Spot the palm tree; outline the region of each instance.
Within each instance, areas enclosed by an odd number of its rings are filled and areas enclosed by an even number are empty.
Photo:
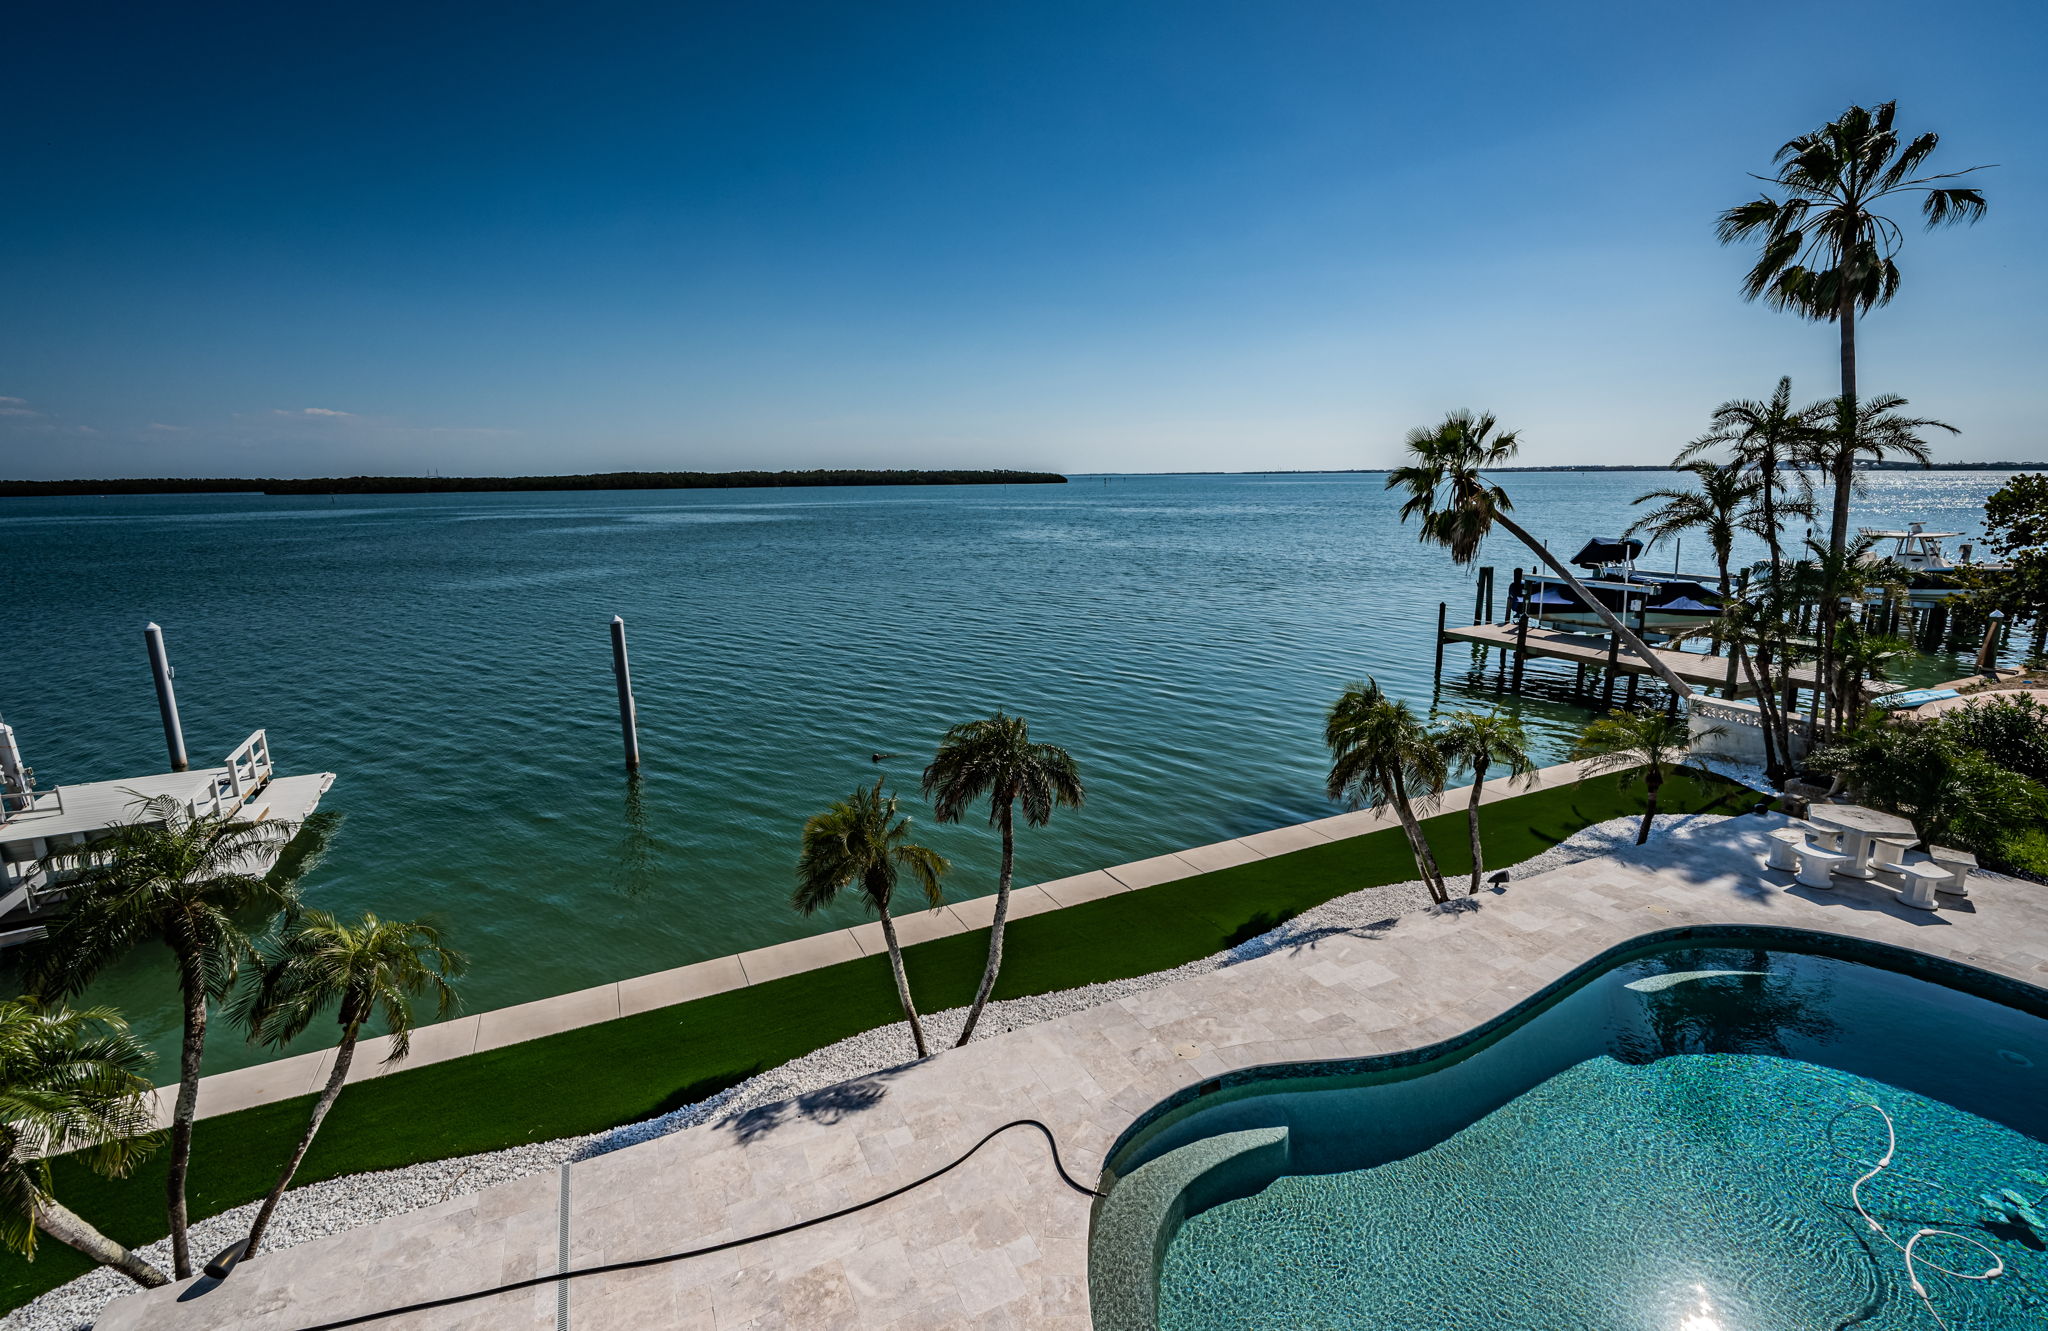
[[[898,800],[877,780],[872,788],[861,788],[805,822],[792,905],[807,916],[830,904],[843,888],[856,887],[863,901],[879,917],[900,1002],[911,1029],[918,1059],[929,1056],[926,1041],[912,998],[891,913],[892,898],[900,877],[907,873],[934,909],[942,900],[940,877],[951,867],[944,858],[927,848],[908,841],[912,820],[898,817]]]
[[[146,1098],[154,1087],[145,1072],[154,1059],[111,1008],[47,1010],[37,999],[0,1000],[0,1242],[33,1260],[38,1229],[146,1288],[167,1285],[170,1277],[59,1203],[52,1193],[51,1156],[73,1152],[103,1177],[124,1177],[157,1145]]]
[[[1848,472],[1853,493],[1861,491],[1861,465],[1904,458],[1925,468],[1933,466],[1932,447],[1922,432],[1936,428],[1957,435],[1960,429],[1939,419],[1910,417],[1900,410],[1910,404],[1905,397],[1887,392],[1861,402],[1857,415],[1857,431],[1853,447],[1843,449],[1839,432],[1830,430],[1814,448],[1814,460],[1832,473]]]
[[[1434,731],[1435,747],[1446,763],[1464,766],[1473,773],[1467,812],[1472,867],[1468,895],[1478,893],[1483,867],[1479,810],[1486,776],[1491,767],[1505,767],[1511,779],[1527,784],[1534,782],[1535,762],[1529,751],[1529,739],[1519,719],[1496,711],[1483,714],[1466,711],[1451,711],[1448,722]]]
[[[1724,211],[1716,229],[1722,244],[1757,239],[1762,251],[1743,283],[1743,295],[1818,321],[1836,321],[1839,329],[1841,388],[1837,403],[1839,435],[1857,438],[1856,314],[1890,302],[1901,281],[1895,259],[1905,236],[1898,224],[1876,210],[1897,195],[1919,194],[1926,228],[1976,221],[1986,213],[1986,201],[1978,189],[1944,183],[1983,168],[1926,175],[1917,174],[1937,148],[1939,136],[1929,131],[1903,144],[1894,126],[1895,102],[1869,108],[1853,105],[1822,128],[1787,141],[1775,154],[1778,172],[1767,181],[1782,190],[1782,198],[1768,193]],[[1836,458],[1830,546],[1839,550],[1847,543],[1852,454]]]
[[[1761,493],[1761,482],[1733,464],[1723,465],[1699,459],[1677,469],[1693,473],[1699,480],[1699,489],[1657,488],[1635,498],[1634,505],[1660,500],[1662,505],[1631,525],[1625,534],[1647,533],[1654,543],[1693,529],[1704,533],[1715,558],[1720,593],[1725,597],[1731,591],[1730,562],[1735,534],[1744,528],[1762,530],[1761,509],[1753,512]]]
[[[992,718],[958,724],[947,731],[931,764],[923,772],[922,791],[931,799],[939,822],[958,822],[976,800],[987,796],[990,823],[1000,831],[1001,853],[995,907],[984,973],[956,1044],[967,1044],[996,983],[1001,961],[1014,864],[1014,815],[1020,803],[1028,826],[1044,827],[1057,806],[1080,807],[1085,794],[1074,760],[1062,747],[1029,739],[1027,720],[998,711]]]
[[[1621,642],[1659,674],[1678,697],[1690,696],[1690,687],[1584,587],[1570,569],[1507,515],[1513,506],[1504,489],[1483,479],[1481,469],[1503,465],[1515,456],[1519,446],[1517,432],[1495,433],[1496,418],[1460,410],[1448,413],[1438,427],[1410,430],[1404,446],[1411,461],[1388,474],[1386,489],[1405,489],[1409,494],[1400,511],[1402,521],[1419,516],[1421,540],[1445,547],[1459,566],[1473,562],[1485,537],[1498,525],[1520,540],[1563,580]]]
[[[1646,806],[1636,844],[1647,843],[1657,809],[1659,794],[1669,766],[1698,766],[1690,751],[1693,735],[1688,718],[1663,711],[1632,712],[1618,709],[1589,724],[1582,731],[1572,753],[1573,759],[1587,761],[1587,774],[1621,770],[1623,784],[1631,783],[1639,772],[1647,789]],[[1702,727],[1699,736],[1723,733],[1723,726]]]
[[[1753,473],[1759,482],[1757,532],[1766,540],[1773,568],[1781,564],[1781,508],[1811,517],[1812,484],[1804,467],[1810,464],[1819,445],[1831,434],[1827,423],[1838,415],[1833,401],[1816,402],[1796,409],[1791,406],[1791,378],[1781,377],[1769,401],[1732,399],[1716,408],[1709,431],[1685,446],[1673,461],[1675,466],[1698,460],[1709,450],[1728,444],[1732,463]],[[1788,477],[1799,493],[1790,503],[1781,503],[1779,495]]]
[[[177,969],[184,1016],[179,1083],[171,1128],[166,1190],[174,1273],[179,1280],[191,1276],[186,1192],[201,1065],[207,1032],[208,1001],[226,997],[252,947],[242,922],[252,912],[284,909],[296,899],[294,877],[259,872],[292,838],[297,825],[278,820],[244,821],[231,816],[199,815],[169,796],[143,800],[137,820],[111,827],[107,836],[52,853],[43,863],[69,888],[67,911],[29,961],[29,985],[42,997],[74,996],[111,964],[145,941],[158,940],[171,949]]]
[[[455,1008],[456,994],[449,982],[466,969],[465,958],[444,946],[437,931],[423,922],[385,921],[368,912],[356,924],[344,924],[325,911],[309,911],[288,920],[266,947],[265,967],[255,983],[244,987],[231,1008],[256,1041],[282,1047],[301,1035],[321,1013],[332,1011],[340,1032],[332,1069],[297,1146],[256,1215],[242,1250],[244,1260],[255,1256],[268,1223],[345,1084],[364,1025],[376,1017],[392,1040],[386,1063],[400,1062],[408,1055],[415,997],[432,997],[443,1019]]]
[[[1326,787],[1329,798],[1346,800],[1352,807],[1393,808],[1406,836],[1419,874],[1437,903],[1448,901],[1448,892],[1414,811],[1415,802],[1432,808],[1447,778],[1445,759],[1407,705],[1389,698],[1374,679],[1350,684],[1326,714],[1325,742],[1333,758]]]

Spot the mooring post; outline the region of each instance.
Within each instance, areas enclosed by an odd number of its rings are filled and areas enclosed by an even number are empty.
[[[145,625],[144,634],[168,751],[173,772],[187,771],[189,765],[173,683],[173,671],[169,663],[161,629],[154,621]]]
[[[1484,570],[1485,578],[1485,620],[1490,623],[1494,620],[1496,602],[1495,593],[1496,575],[1494,566],[1486,566]]]
[[[626,767],[629,772],[637,772],[640,764],[635,703],[632,690],[624,620],[615,614],[609,623]]]
[[[1447,624],[1447,602],[1440,602],[1436,639],[1434,675],[1440,681],[1442,671],[1444,646]]]
[[[1522,571],[1518,566],[1513,572],[1511,587],[1511,596],[1518,613],[1515,654],[1513,673],[1513,691],[1518,694],[1522,692],[1524,684],[1524,670],[1529,619],[1528,608],[1528,587],[1524,580]]]

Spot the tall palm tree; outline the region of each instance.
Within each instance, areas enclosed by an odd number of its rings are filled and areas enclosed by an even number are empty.
[[[1639,774],[1646,787],[1646,805],[1636,844],[1647,843],[1657,809],[1660,792],[1670,766],[1698,766],[1690,751],[1693,736],[1688,719],[1661,710],[1634,712],[1616,709],[1606,717],[1592,722],[1582,730],[1571,757],[1586,761],[1588,773],[1622,770],[1624,784],[1633,782]],[[1723,726],[1703,727],[1700,736],[1723,733]]]
[[[375,1018],[392,1039],[387,1064],[407,1058],[416,997],[431,997],[442,1019],[457,1005],[451,982],[467,968],[465,958],[443,945],[438,931],[421,922],[383,920],[368,912],[356,924],[344,924],[327,912],[314,910],[286,919],[277,936],[267,942],[264,968],[254,983],[243,987],[230,1008],[255,1041],[282,1047],[298,1037],[323,1013],[332,1012],[340,1032],[332,1069],[298,1144],[257,1213],[241,1252],[244,1259],[256,1256],[266,1227],[344,1086],[364,1027]]]
[[[1781,564],[1782,510],[1811,517],[1812,486],[1806,470],[1839,412],[1831,400],[1794,408],[1791,404],[1791,377],[1783,376],[1768,401],[1732,399],[1715,408],[1709,431],[1685,446],[1673,461],[1675,466],[1701,459],[1706,452],[1727,444],[1733,464],[1750,472],[1759,480],[1757,532],[1766,540],[1773,569]],[[1792,495],[1789,504],[1779,498],[1789,487]]]
[[[153,1088],[146,1072],[153,1058],[111,1008],[47,1009],[35,998],[0,1001],[0,1242],[33,1260],[39,1229],[98,1263],[113,1268],[145,1288],[169,1284],[165,1274],[58,1202],[52,1192],[51,1156],[75,1151],[90,1168],[107,1177],[123,1177],[157,1145],[146,1097]]]
[[[58,876],[69,876],[67,910],[29,960],[30,988],[44,997],[75,995],[110,965],[145,941],[160,941],[171,951],[177,968],[183,1015],[179,1084],[171,1128],[166,1190],[174,1273],[179,1280],[191,1276],[186,1187],[210,1000],[226,998],[252,945],[243,923],[252,912],[282,910],[296,900],[295,878],[261,871],[294,836],[297,825],[279,820],[245,821],[231,816],[199,815],[172,797],[143,800],[136,820],[110,828],[107,836],[54,853],[43,863]]]
[[[912,997],[891,912],[895,888],[906,874],[934,909],[942,902],[941,876],[951,867],[938,853],[909,841],[911,819],[899,816],[896,796],[885,794],[879,778],[872,788],[861,788],[805,822],[792,905],[807,916],[831,903],[842,889],[853,887],[879,918],[900,1002],[911,1030],[918,1059],[928,1056],[927,1043]]]
[[[1446,781],[1446,761],[1407,704],[1390,699],[1373,678],[1364,682],[1349,684],[1325,716],[1325,742],[1333,758],[1326,787],[1329,798],[1346,800],[1352,807],[1393,808],[1405,833],[1419,874],[1437,903],[1448,901],[1448,892],[1413,807],[1432,808]]]
[[[1744,280],[1743,295],[1812,319],[1838,323],[1841,387],[1837,403],[1839,434],[1846,438],[1857,437],[1856,315],[1890,302],[1901,281],[1895,261],[1905,234],[1898,224],[1877,210],[1899,196],[1919,194],[1925,227],[1977,222],[1988,208],[1979,189],[1946,183],[1984,168],[1918,175],[1938,146],[1939,136],[1929,131],[1903,143],[1894,126],[1895,102],[1871,107],[1852,105],[1826,126],[1788,141],[1776,152],[1777,173],[1766,181],[1780,189],[1725,210],[1716,229],[1723,244],[1754,240],[1761,244],[1760,256]],[[1844,453],[1836,459],[1829,545],[1838,550],[1847,543],[1853,456]]]
[[[947,731],[931,764],[922,773],[922,791],[932,801],[939,822],[958,822],[975,801],[987,796],[990,823],[1000,831],[1001,851],[995,907],[985,971],[956,1044],[967,1044],[996,983],[1001,961],[1014,864],[1014,816],[1020,804],[1028,826],[1044,827],[1057,806],[1080,807],[1086,795],[1074,760],[1061,746],[1030,740],[1027,720],[998,711],[992,718],[958,724]]]
[[[1503,488],[1484,479],[1481,470],[1506,464],[1519,450],[1517,432],[1496,433],[1496,418],[1461,410],[1449,413],[1437,427],[1411,430],[1404,441],[1409,462],[1388,474],[1386,490],[1404,489],[1409,494],[1400,511],[1401,519],[1420,518],[1420,539],[1445,547],[1459,566],[1473,563],[1484,539],[1497,525],[1517,538],[1562,579],[1624,645],[1657,672],[1679,698],[1690,696],[1691,688],[1587,589],[1570,569],[1508,515],[1513,505]]]
[[[1495,767],[1505,768],[1511,780],[1527,784],[1535,781],[1535,761],[1529,752],[1529,738],[1519,719],[1496,710],[1485,714],[1466,711],[1451,711],[1448,721],[1433,732],[1436,748],[1446,763],[1467,767],[1472,773],[1467,815],[1472,866],[1468,895],[1476,894],[1480,886],[1483,864],[1479,811],[1487,773]]]
[[[1678,468],[1698,477],[1699,489],[1657,488],[1635,498],[1634,505],[1660,500],[1661,505],[1630,526],[1625,534],[1648,533],[1653,543],[1694,529],[1704,533],[1715,558],[1720,593],[1725,597],[1731,589],[1730,565],[1735,534],[1744,528],[1762,532],[1764,525],[1758,504],[1762,483],[1736,465],[1697,460]]]

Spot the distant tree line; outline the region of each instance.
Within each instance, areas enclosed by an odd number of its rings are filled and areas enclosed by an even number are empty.
[[[1061,474],[1006,470],[844,470],[816,469],[799,471],[675,472],[625,472],[559,476],[470,477],[363,476],[301,479],[251,478],[148,478],[56,480],[0,480],[0,496],[12,497],[222,493],[259,493],[271,495],[362,494],[695,489],[848,486],[1019,484],[1066,483]]]

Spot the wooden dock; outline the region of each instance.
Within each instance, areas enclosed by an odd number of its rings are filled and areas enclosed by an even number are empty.
[[[1479,623],[1467,627],[1442,629],[1441,640],[1503,650],[1512,658],[1518,651],[1528,657],[1566,660],[1587,668],[1612,669],[1621,677],[1655,674],[1655,668],[1625,646],[1616,654],[1608,639],[1590,634],[1529,626],[1525,642],[1520,639],[1516,625]],[[1684,681],[1725,697],[1730,691],[1731,670],[1735,672],[1733,696],[1742,697],[1755,691],[1729,657],[1651,648],[1651,652]],[[1796,667],[1792,673],[1800,688],[1815,688],[1816,673],[1811,665]]]

